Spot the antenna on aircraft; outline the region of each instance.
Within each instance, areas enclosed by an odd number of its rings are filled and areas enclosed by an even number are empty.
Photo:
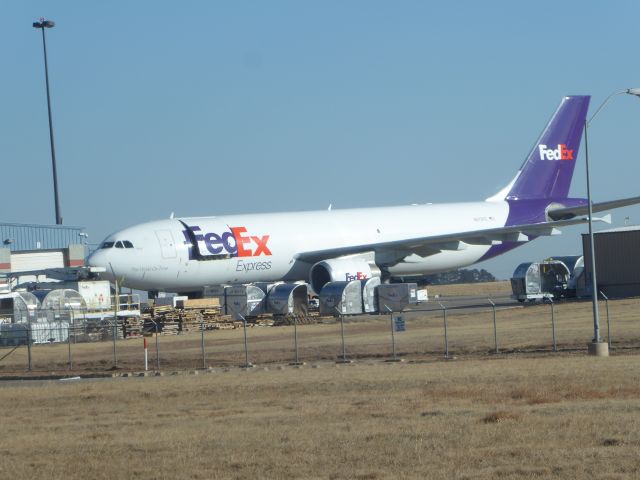
[[[329,204],[328,209],[326,210],[331,211],[332,209],[332,204]]]
[[[169,219],[174,219],[174,212],[171,212],[170,217],[169,215]]]

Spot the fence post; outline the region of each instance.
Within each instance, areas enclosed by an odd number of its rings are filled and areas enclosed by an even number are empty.
[[[438,303],[442,309],[443,311],[444,334],[445,348],[445,359],[449,358],[448,338],[447,317],[447,310],[445,306],[440,302],[438,300]]]
[[[557,352],[556,330],[555,323],[554,306],[554,302],[552,297],[545,297],[545,300],[548,300],[550,304],[551,308],[552,331],[553,347],[553,352]]]
[[[117,334],[117,321],[118,317],[119,297],[118,281],[117,278],[114,282],[115,287],[114,300],[114,315],[113,338],[113,348],[114,368],[117,368],[116,340]]]
[[[491,298],[488,298],[488,300],[492,306],[493,312],[493,319],[494,335],[495,353],[498,354],[499,352],[497,336],[496,312],[496,305],[492,300]]]
[[[206,364],[205,349],[204,334],[205,328],[204,323],[204,319],[201,315],[200,330],[201,328],[201,341],[202,363],[202,368],[205,369],[207,368]]]
[[[143,336],[144,361],[144,370],[147,371],[148,371],[148,351],[147,338]]]
[[[236,312],[234,315],[236,320],[239,318],[243,323],[244,342],[245,358],[245,364],[241,368],[250,368],[254,366],[249,361],[248,349],[247,330],[247,325],[246,318],[241,314]]]
[[[117,326],[117,321],[114,321],[113,328],[113,335],[112,333],[113,340],[113,358],[114,368],[116,369],[118,368],[117,359],[116,346]]]
[[[32,361],[31,340],[31,324],[30,320],[28,320],[26,332],[27,347],[28,353],[28,371],[32,371]]]
[[[351,361],[346,358],[346,349],[344,333],[344,316],[337,307],[334,307],[340,318],[341,328],[342,351],[342,359],[337,362],[338,363],[351,363]]]
[[[297,314],[294,313],[293,315],[294,336],[294,361],[291,365],[297,366],[302,365],[304,365],[304,362],[300,362],[299,359],[298,341],[297,328]]]
[[[392,357],[391,362],[397,362],[398,360],[396,351],[395,338],[395,332],[394,325],[393,312],[391,308],[389,308],[385,303],[384,308],[389,312],[390,318],[391,335],[392,345]]]
[[[72,362],[71,343],[71,332],[73,327],[74,319],[73,310],[71,310],[71,322],[69,326],[68,327],[67,335],[68,351],[68,358],[69,370],[72,370],[73,366]]]
[[[159,333],[158,326],[157,322],[154,321],[155,332],[155,336],[156,356],[156,370],[159,371],[160,369],[160,364],[159,345],[159,338],[158,340]]]
[[[607,327],[608,347],[610,351],[612,348],[611,343],[610,322],[609,312],[608,301],[609,300],[607,296],[601,291],[600,290],[600,294],[605,300],[606,311],[607,323]]]

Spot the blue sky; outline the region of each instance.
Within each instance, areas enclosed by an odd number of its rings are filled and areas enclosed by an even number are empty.
[[[69,2],[31,1],[0,3],[2,58],[0,81],[0,155],[3,167],[4,202],[0,222],[55,223],[41,37],[30,25],[42,16],[57,22],[47,37],[61,208],[65,224],[85,226],[92,244],[119,228],[171,215],[186,216],[336,208],[479,200],[494,194],[511,179],[564,94],[592,94],[592,112],[612,91],[640,86],[640,70],[635,49],[640,5],[637,1],[588,2],[556,2],[299,1],[243,2],[187,1]],[[590,143],[594,201],[639,195],[640,99],[625,95],[614,98],[590,127]],[[562,237],[542,239],[480,266],[507,279],[519,262],[579,252],[581,227],[566,228]],[[615,210],[613,226],[640,223],[640,207]],[[574,196],[586,196],[583,148],[570,193]]]

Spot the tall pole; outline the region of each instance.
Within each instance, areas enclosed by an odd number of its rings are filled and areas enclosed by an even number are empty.
[[[611,93],[600,105],[588,121],[585,121],[584,127],[585,147],[586,178],[587,184],[588,222],[591,263],[592,307],[593,311],[594,337],[589,348],[589,353],[602,356],[608,356],[608,349],[602,349],[602,342],[600,332],[600,322],[598,306],[598,295],[596,269],[595,247],[593,229],[593,205],[591,197],[591,192],[588,149],[588,128],[591,123],[608,102],[614,97],[623,94],[627,94],[640,97],[640,88],[630,88]]]
[[[117,368],[117,361],[116,342],[117,330],[118,308],[118,282],[116,278],[115,283],[114,308],[114,312],[113,335],[113,356],[114,368]]]
[[[592,305],[593,311],[594,334],[593,343],[601,343],[600,328],[600,323],[598,306],[596,268],[595,248],[593,230],[593,218],[589,166],[588,143],[588,122],[585,121],[584,129],[585,145],[585,154],[586,174],[587,190],[588,212],[588,224],[591,264]]]
[[[46,44],[45,33],[45,28],[53,28],[55,24],[53,21],[48,21],[41,17],[40,22],[33,23],[33,27],[41,29],[42,33],[45,73],[46,88],[48,115],[50,140],[50,145],[52,162],[54,195],[55,208],[56,224],[61,226],[62,222],[62,218],[60,210],[58,190],[57,173],[55,153],[51,106],[49,82]]]

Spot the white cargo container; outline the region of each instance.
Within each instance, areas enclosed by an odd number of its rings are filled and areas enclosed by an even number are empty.
[[[378,312],[378,308],[376,294],[376,289],[381,283],[380,277],[372,277],[365,280],[361,280],[362,292],[363,309],[365,313],[374,313]]]
[[[424,302],[428,302],[428,291],[425,287],[424,289],[418,289],[417,292],[417,302],[420,303]]]
[[[108,310],[112,308],[110,282],[108,281],[79,281],[75,287],[73,286],[68,287],[77,291],[82,297],[85,300],[87,309],[92,310]]]
[[[58,321],[54,322],[42,322],[29,325],[31,328],[31,341],[35,344],[58,343],[66,342],[68,339],[70,323],[63,321]]]

